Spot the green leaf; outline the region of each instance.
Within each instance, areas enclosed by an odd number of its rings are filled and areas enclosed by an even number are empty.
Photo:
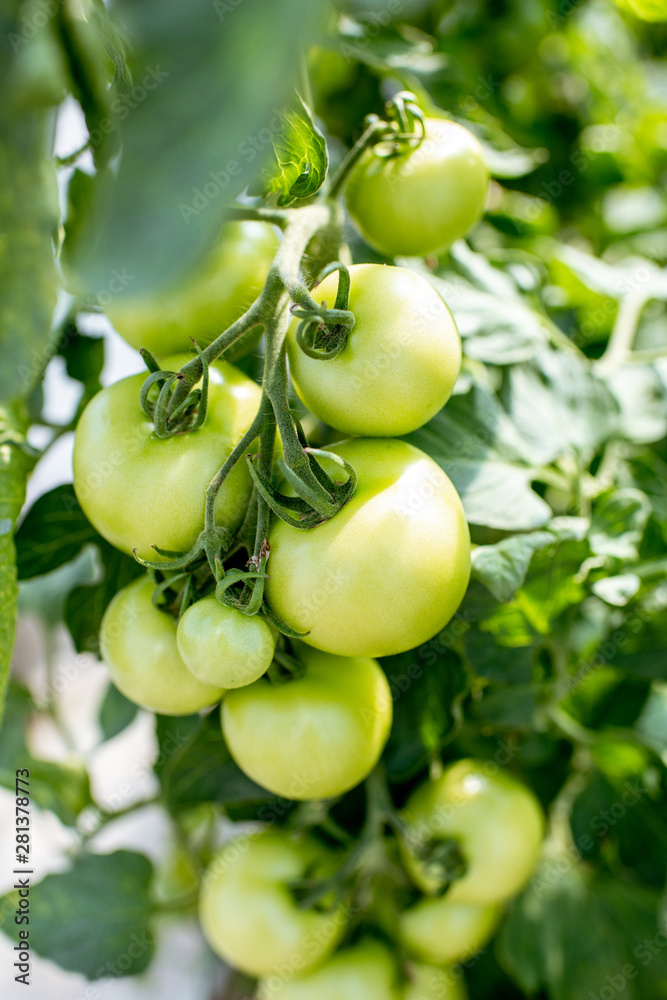
[[[485,690],[480,700],[475,703],[473,713],[478,723],[509,729],[526,729],[534,727],[535,717],[541,702],[539,689],[534,684],[514,684],[507,686],[493,685]]]
[[[64,618],[78,652],[99,652],[99,631],[103,615],[113,596],[120,590],[144,572],[143,568],[132,558],[119,551],[97,536],[96,545],[99,553],[101,578],[91,586],[87,585],[74,587],[68,595],[65,603]]]
[[[501,963],[524,991],[534,993],[542,986],[547,989],[550,1000],[591,1000],[591,995],[598,999],[601,990],[609,985],[607,977],[614,975],[625,963],[626,958],[621,937],[608,920],[600,899],[590,891],[587,882],[568,856],[564,855],[548,859],[534,875],[528,889],[511,906],[508,917],[501,932],[498,951]],[[612,995],[619,1000],[640,1000],[633,983],[624,981]]]
[[[27,768],[30,772],[30,797],[40,807],[54,812],[65,824],[74,825],[80,812],[92,803],[88,775],[82,766],[75,764],[60,764],[35,759],[27,749],[24,736],[28,722],[36,712],[29,692],[15,684],[10,684],[7,695],[7,709],[6,718],[0,731],[0,784],[9,789],[15,789],[15,776],[18,769]]]
[[[490,592],[499,601],[504,602],[514,596],[524,580],[534,552],[553,542],[554,537],[549,531],[540,531],[521,535],[516,535],[495,544],[476,547],[472,553],[472,573]]]
[[[388,679],[394,704],[394,714],[391,733],[384,754],[384,759],[390,781],[400,781],[412,776],[436,756],[453,730],[460,716],[460,702],[469,688],[466,673],[458,657],[446,649],[442,641],[447,639],[446,632],[414,650],[380,660]]]
[[[609,491],[597,499],[594,507],[589,536],[592,551],[596,554],[626,561],[636,561],[639,557],[638,549],[642,539],[651,510],[651,505],[646,495],[638,490],[630,489],[620,489],[613,491]]]
[[[534,629],[542,635],[549,635],[556,620],[564,610],[571,606],[580,604],[585,595],[585,589],[579,574],[582,564],[589,554],[588,542],[574,539],[565,539],[556,543],[553,547],[539,551],[533,557],[528,578],[517,596],[520,607]]]
[[[8,56],[10,45],[4,45],[0,71],[0,83],[4,97],[0,111],[0,288],[0,352],[2,359],[0,374],[0,403],[25,395],[35,383],[51,357],[50,339],[51,319],[56,300],[56,272],[52,237],[59,219],[58,196],[54,171],[45,158],[52,126],[46,114],[12,106],[6,75],[11,72],[16,57]],[[20,34],[17,15],[16,25],[3,19],[3,29]]]
[[[123,695],[114,684],[110,684],[100,708],[99,719],[103,740],[111,739],[126,728],[135,718],[139,707]]]
[[[667,811],[663,795],[659,799],[642,778],[647,770],[645,757],[639,754],[639,774],[623,775],[613,779],[597,770],[587,775],[585,786],[574,800],[570,820],[575,845],[585,860],[596,862],[605,857],[618,859],[627,870],[635,871],[642,880],[657,887],[664,885],[667,851]]]
[[[667,679],[667,660],[664,654],[667,647],[667,589],[664,582],[641,594],[640,599],[630,606],[609,660],[610,664],[624,670],[648,679]]]
[[[215,802],[226,804],[268,801],[276,797],[250,780],[232,760],[222,735],[219,713],[215,711],[203,718],[198,716],[170,717],[157,716],[157,733],[160,750],[155,767],[169,809],[176,812],[204,802]]]
[[[537,355],[532,363],[512,367],[508,372],[502,396],[507,411],[528,446],[531,459],[540,464],[547,464],[569,451],[583,452],[590,449],[595,450],[610,436],[617,424],[617,404],[604,383],[593,375],[589,368],[572,353],[545,349]]]
[[[484,158],[490,173],[494,176],[502,178],[516,178],[525,176],[531,173],[544,163],[548,157],[548,151],[543,148],[528,149],[517,146],[506,149],[499,149],[489,143],[483,142]]]
[[[427,425],[407,436],[407,440],[431,456],[448,474],[461,497],[467,518],[471,523],[506,530],[527,530],[544,525],[551,516],[551,509],[530,487],[536,472],[525,456],[526,448],[512,423],[493,394],[486,387],[476,386],[468,394],[453,397],[442,411]]]
[[[88,398],[95,394],[101,387],[99,378],[105,361],[104,337],[89,337],[80,333],[75,322],[70,322],[65,325],[59,345],[59,353],[65,360],[67,373],[70,378],[80,381],[84,385],[86,392],[84,398]]]
[[[97,542],[100,537],[84,515],[71,484],[59,486],[38,498],[27,513],[16,534],[18,578],[22,580],[46,574],[73,560],[86,544]]]
[[[568,244],[557,244],[553,254],[571,270],[584,285],[592,291],[616,300],[620,300],[637,289],[638,281],[646,282],[645,289],[649,298],[667,298],[667,279],[662,271],[650,261],[633,258],[627,263],[611,264]],[[646,273],[639,278],[640,267]]]
[[[285,98],[293,82],[301,50],[322,6],[311,0],[259,0],[241,4],[226,0],[194,0],[186,5],[177,0],[118,0],[110,14],[123,25],[131,44],[132,97],[113,100],[109,128],[122,148],[119,163],[98,172],[91,206],[77,234],[71,258],[88,293],[104,305],[112,296],[128,290],[133,294],[165,287],[197,263],[217,237],[228,205],[258,172],[281,126]]]
[[[622,366],[609,376],[608,385],[617,402],[620,409],[618,428],[620,435],[631,442],[640,443],[648,443],[661,440],[667,435],[667,388],[654,366],[634,364]]]
[[[14,527],[24,501],[27,476],[35,461],[28,452],[25,437],[26,417],[16,409],[0,407],[0,723],[2,721],[5,690],[14,641],[18,592],[15,543],[13,537]]]
[[[641,588],[641,578],[633,573],[603,577],[594,581],[591,587],[593,593],[609,604],[616,607],[625,607]]]
[[[524,645],[505,644],[489,633],[480,629],[471,629],[465,636],[464,644],[466,657],[472,669],[478,676],[486,678],[497,683],[515,685],[528,684],[532,681],[534,653],[533,637]]]
[[[500,936],[498,951],[501,962],[525,992],[533,993],[541,986],[545,987],[551,1000],[590,1000],[608,996],[622,1000],[642,1000],[646,997],[665,998],[667,994],[667,953],[657,945],[664,938],[659,931],[657,920],[659,893],[618,879],[600,878],[593,881],[585,875],[569,854],[548,857],[534,875],[528,888],[512,905]]]
[[[496,365],[509,365],[532,358],[547,343],[548,321],[531,308],[509,279],[504,281],[501,288],[480,287],[463,276],[450,272],[436,276],[420,262],[410,259],[399,259],[400,263],[425,277],[439,293],[452,313],[463,342],[464,353],[470,358]],[[503,275],[497,271],[499,281]]]
[[[277,205],[287,206],[297,199],[312,197],[321,187],[325,180],[328,164],[328,154],[325,139],[315,124],[310,111],[300,98],[297,109],[287,111],[283,114],[281,131],[272,138],[274,160],[263,169],[263,189],[266,196],[277,194]]]
[[[38,954],[55,962],[62,968],[85,975],[89,979],[114,978],[142,973],[150,964],[154,951],[154,941],[149,922],[153,907],[149,894],[153,870],[150,860],[139,853],[121,850],[107,855],[81,854],[66,873],[47,875],[31,892],[30,943]],[[13,924],[7,930],[14,934]]]
[[[110,56],[105,51],[103,30],[109,27],[109,18],[101,18],[98,4],[92,3],[90,7],[90,19],[79,16],[71,4],[60,4],[55,14],[55,20],[63,52],[67,61],[72,91],[82,109],[91,140],[90,144],[96,165],[100,170],[119,149],[119,138],[114,128],[106,125],[113,124],[111,116],[113,91],[108,88],[112,77]],[[115,54],[119,57],[119,49],[115,48]]]

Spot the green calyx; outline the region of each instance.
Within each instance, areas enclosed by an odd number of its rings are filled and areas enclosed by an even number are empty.
[[[327,266],[319,276],[318,283],[335,270],[339,272],[339,281],[334,307],[330,310],[325,302],[315,309],[292,308],[292,314],[302,320],[297,329],[296,338],[299,348],[308,356],[317,360],[330,360],[338,356],[345,348],[349,335],[355,325],[355,317],[349,309],[350,281],[349,269],[342,263],[337,261]]]

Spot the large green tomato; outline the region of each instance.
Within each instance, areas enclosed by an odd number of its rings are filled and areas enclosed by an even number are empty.
[[[355,945],[341,950],[319,967],[303,975],[288,978],[277,976],[264,979],[259,986],[256,1000],[270,1000],[274,997],[284,1000],[401,1000],[401,990],[398,984],[398,971],[397,964],[389,948],[377,941],[366,939]]]
[[[421,900],[401,914],[400,931],[402,941],[408,951],[419,959],[439,965],[451,964],[470,958],[484,947],[495,930],[501,914],[498,904],[486,905],[451,902],[446,895]]]
[[[270,606],[281,619],[297,631],[310,631],[304,641],[318,648],[344,656],[386,656],[410,649],[429,639],[447,624],[462,600],[468,582],[470,566],[469,534],[461,502],[448,477],[432,459],[409,443],[393,439],[353,439],[329,449],[351,462],[359,477],[354,496],[332,519],[305,531],[276,519],[270,530],[271,551],[266,592]]]
[[[118,592],[107,607],[100,629],[100,648],[102,658],[109,668],[114,685],[129,699],[144,708],[167,715],[187,715],[218,702],[225,692],[221,688],[215,689],[198,681],[186,667],[179,653],[176,641],[176,622],[171,615],[156,608],[151,601],[153,585],[148,576],[142,576]]]
[[[177,640],[180,653],[189,670],[202,682],[215,687],[236,688],[251,684],[265,673],[272,661],[275,648],[275,639],[269,623],[256,615],[248,616],[234,608],[222,604],[212,595],[198,601],[187,610],[179,621],[177,632]]]
[[[305,668],[303,675],[276,686],[266,679],[229,693],[222,712],[223,732],[231,754],[243,771],[259,784],[280,796],[300,800],[326,798],[342,794],[362,781],[377,763],[389,734],[392,718],[392,698],[386,675],[373,659],[338,657],[296,643],[298,656]]]
[[[404,268],[362,263],[350,267],[351,285],[349,306],[355,317],[355,324],[341,353],[333,359],[321,360],[311,358],[299,348],[296,339],[297,319],[290,325],[288,344],[291,374],[297,394],[315,416],[344,433],[357,436],[399,436],[415,430],[434,416],[449,399],[460,369],[461,359],[460,339],[453,319],[445,303],[425,278]],[[338,276],[331,273],[313,292],[314,299],[331,305],[335,302]]]
[[[386,150],[383,144],[365,152],[351,173],[347,186],[347,201],[350,214],[367,242],[385,256],[422,256],[444,250],[469,230],[483,212],[489,180],[481,146],[475,137],[463,126],[444,119],[425,119],[426,134],[420,145],[393,156],[380,155]]]
[[[122,296],[113,300],[106,310],[112,323],[125,340],[135,348],[145,347],[158,357],[191,349],[193,339],[202,347],[206,346],[241,316],[261,291],[278,244],[276,233],[272,227],[263,222],[246,221],[227,223],[223,228],[220,237],[203,262],[175,286],[150,295]],[[226,360],[233,360],[254,348],[261,335],[261,326],[247,332],[225,354]]]
[[[301,907],[290,889],[290,884],[304,878],[331,875],[335,869],[335,856],[311,838],[296,839],[279,830],[266,830],[237,838],[224,846],[211,862],[203,878],[200,899],[200,920],[203,932],[213,950],[225,961],[251,976],[284,976],[289,978],[323,960],[336,946],[344,931],[347,918],[342,908],[321,911]]]
[[[487,904],[503,900],[519,891],[531,875],[537,862],[544,833],[544,816],[539,803],[532,792],[508,773],[501,771],[496,763],[466,759],[450,764],[439,778],[425,782],[410,797],[406,805],[406,820],[415,844],[426,845],[433,841],[452,839],[458,843],[466,865],[466,873],[451,885],[445,897],[448,901]],[[405,860],[417,884],[427,892],[438,891],[441,882],[430,873],[424,863],[406,852]]]
[[[463,978],[463,973],[460,966],[456,966],[450,969],[438,967],[432,965],[418,964],[410,967],[410,982],[403,992],[401,1000],[467,1000],[467,994]]]
[[[163,439],[155,438],[153,426],[140,407],[139,395],[145,374],[132,375],[100,391],[85,408],[76,430],[73,459],[75,491],[85,515],[101,535],[119,549],[149,559],[159,559],[152,545],[171,551],[188,552],[204,526],[205,488],[256,416],[261,396],[259,386],[234,367],[221,361],[210,367],[209,403],[205,424],[200,430]],[[251,493],[251,481],[244,461],[238,462],[216,496],[216,522],[234,530],[243,519]],[[177,370],[189,359],[184,355],[165,359],[166,370]]]

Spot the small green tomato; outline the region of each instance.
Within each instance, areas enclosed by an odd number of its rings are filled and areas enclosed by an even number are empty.
[[[231,689],[251,684],[264,674],[271,664],[275,647],[274,635],[267,621],[257,615],[249,616],[234,608],[222,604],[212,595],[198,601],[186,610],[178,625],[177,640],[179,651],[186,665],[193,675],[204,684]]]
[[[102,658],[109,668],[114,685],[129,699],[144,708],[166,715],[187,715],[218,702],[225,693],[220,686],[216,689],[202,683],[192,675],[181,658],[176,641],[176,622],[170,614],[156,608],[152,603],[153,583],[145,574],[118,592],[107,607],[100,630],[100,646]]]

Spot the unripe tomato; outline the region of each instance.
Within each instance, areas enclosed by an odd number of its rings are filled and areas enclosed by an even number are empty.
[[[438,965],[452,964],[470,958],[484,947],[494,932],[500,917],[500,908],[496,905],[486,905],[453,902],[446,896],[422,899],[401,914],[400,923],[401,939],[407,950],[418,959]]]
[[[155,607],[151,600],[153,585],[148,576],[141,576],[116,594],[106,609],[100,629],[100,648],[102,658],[109,668],[114,685],[129,699],[144,708],[167,715],[187,715],[218,702],[225,692],[221,688],[215,689],[198,681],[186,667],[179,653],[176,641],[176,622],[170,614]]]
[[[271,664],[275,647],[275,639],[271,628],[266,620],[255,615],[249,616],[234,608],[222,604],[213,596],[203,598],[187,609],[178,624],[177,637],[179,651],[189,670],[203,683],[216,687],[235,688],[250,684],[263,675]]]
[[[402,1000],[468,1000],[461,967],[443,968],[431,965],[419,964],[411,966],[410,971],[411,980],[402,995]]]
[[[230,693],[222,712],[223,732],[230,752],[238,765],[256,782],[278,795],[299,800],[326,798],[339,795],[355,786],[367,776],[379,759],[389,734],[392,717],[392,699],[387,677],[373,659],[338,657],[297,644],[297,655],[305,667],[304,675],[276,685],[265,679]]]
[[[288,978],[276,976],[266,979],[260,983],[257,994],[257,1000],[270,1000],[274,997],[284,1000],[402,1000],[396,961],[387,946],[371,939],[366,939],[350,947],[341,950],[323,964],[305,974]]]
[[[458,842],[466,867],[465,875],[453,882],[445,897],[448,902],[487,904],[506,899],[520,890],[531,875],[537,862],[544,832],[544,817],[539,803],[532,792],[511,775],[500,770],[495,763],[465,759],[449,765],[440,777],[426,782],[415,790],[406,803],[406,818],[414,844],[426,845],[432,841],[452,839]],[[414,880],[424,891],[435,892],[442,884],[414,854],[406,852],[405,859]]]
[[[270,530],[271,553],[266,593],[270,605],[281,619],[297,631],[311,630],[304,641],[320,649],[346,656],[385,656],[413,648],[431,637],[446,625],[461,602],[468,583],[470,564],[469,534],[461,502],[449,479],[433,460],[412,445],[396,439],[356,439],[330,448],[350,462],[359,476],[355,494],[333,518],[311,529],[303,530],[276,519]]]
[[[416,430],[437,413],[450,397],[460,369],[461,359],[460,339],[452,316],[442,299],[425,278],[404,268],[362,263],[350,268],[351,285],[349,307],[355,317],[355,324],[341,353],[336,358],[323,360],[311,358],[300,349],[296,341],[297,319],[290,325],[288,344],[291,374],[297,394],[314,415],[336,429],[350,435],[397,436]],[[334,306],[338,277],[334,272],[313,290],[313,298]]]
[[[203,348],[237,320],[249,307],[262,289],[278,245],[278,240],[274,228],[264,222],[244,221],[224,224],[219,238],[206,257],[176,285],[148,295],[125,295],[114,299],[106,310],[114,327],[127,342],[137,349],[145,347],[158,357],[192,349],[192,338]],[[253,349],[262,335],[261,327],[255,327],[242,336],[225,354],[225,360],[232,361]]]
[[[291,977],[321,961],[335,948],[345,929],[346,915],[341,907],[323,911],[301,907],[290,889],[290,884],[306,877],[325,877],[335,871],[335,857],[316,841],[309,838],[295,838],[277,829],[238,837],[224,846],[211,862],[202,880],[199,909],[202,930],[212,949],[224,960],[249,975]]]
[[[444,250],[467,232],[483,213],[489,178],[480,143],[466,128],[454,122],[437,118],[425,120],[425,137],[419,145],[392,156],[382,156],[386,144],[367,150],[351,173],[347,185],[347,205],[353,219],[367,243],[386,256],[422,256]]]
[[[233,366],[220,362],[210,367],[209,408],[204,426],[196,431],[163,439],[155,438],[153,427],[140,406],[139,395],[145,374],[127,377],[100,391],[85,408],[76,429],[73,458],[75,492],[85,514],[100,535],[121,550],[154,560],[159,558],[152,545],[171,551],[188,552],[204,526],[205,488],[255,417],[261,396],[261,388]],[[251,493],[251,480],[243,459],[235,466],[218,493],[215,510],[217,523],[234,530],[242,521]],[[164,359],[165,370],[179,370],[188,359],[185,355]]]

